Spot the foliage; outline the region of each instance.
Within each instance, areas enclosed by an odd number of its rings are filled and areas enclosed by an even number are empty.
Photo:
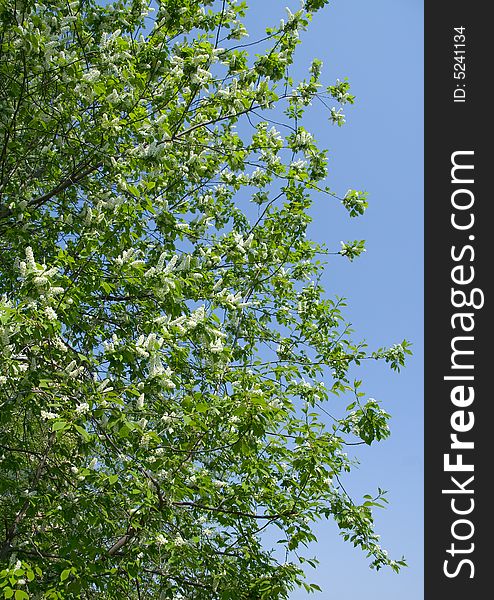
[[[328,119],[341,126],[343,105],[354,102],[346,80],[323,89],[319,82],[321,63],[315,59],[306,80],[294,83],[288,72],[300,34],[325,1],[310,1],[266,33],[256,46],[246,41],[245,4],[234,1],[117,0],[103,5],[90,0],[2,0],[0,7],[1,40],[0,75],[0,437],[0,514],[6,530],[0,545],[0,587],[5,598],[165,598],[222,599],[285,598],[296,585],[305,585],[298,551],[315,538],[311,528],[317,517],[335,518],[345,536],[369,555],[372,566],[400,568],[378,545],[371,509],[382,502],[382,493],[355,504],[340,485],[339,478],[353,463],[344,451],[346,443],[370,443],[388,436],[388,415],[373,398],[366,401],[348,372],[366,359],[384,360],[399,369],[408,350],[407,342],[368,354],[364,343],[353,343],[342,300],[327,298],[318,282],[324,250],[305,238],[313,194],[338,197],[324,185],[327,157],[302,124],[304,111],[316,97],[331,105]],[[351,189],[340,201],[352,217],[365,212],[366,194]],[[324,415],[329,399],[350,393],[356,400],[329,423]],[[363,251],[363,242],[355,240],[336,252],[352,260]],[[278,542],[267,543],[267,529],[276,531]],[[284,111],[284,125],[273,123]]]

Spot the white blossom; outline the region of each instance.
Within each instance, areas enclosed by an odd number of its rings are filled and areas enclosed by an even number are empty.
[[[108,387],[111,382],[110,379],[106,378],[100,382],[97,386],[97,390],[99,393],[108,392],[113,390],[113,387]]]
[[[150,358],[149,365],[149,377],[152,378],[164,374],[164,368],[160,356],[157,354],[152,354]]]
[[[90,408],[88,403],[86,402],[84,402],[77,405],[75,410],[78,415],[80,415],[84,414],[88,412]]]
[[[67,347],[59,337],[56,337],[53,341],[53,345],[57,348],[63,352],[65,352],[67,351]]]
[[[32,248],[29,246],[25,248],[26,261],[27,259],[27,264],[31,270],[35,270],[36,269],[36,265]]]
[[[101,74],[99,70],[95,68],[92,68],[83,75],[82,79],[87,82],[92,83],[98,80]]]
[[[42,419],[47,420],[58,418],[59,415],[57,413],[41,410],[40,414]]]
[[[54,321],[57,320],[58,317],[56,313],[52,307],[49,306],[44,309],[45,314],[50,321]]]
[[[174,539],[174,545],[178,547],[180,547],[186,545],[186,541],[184,540],[180,534],[178,534]]]
[[[214,486],[215,487],[219,489],[221,488],[228,487],[229,483],[224,481],[218,480],[213,480],[213,482],[212,482]]]
[[[224,346],[222,341],[219,337],[213,342],[215,343],[210,344],[209,349],[213,354],[221,353],[224,350]]]
[[[77,367],[76,361],[72,360],[67,366],[65,370],[68,375],[73,378],[77,378],[83,371],[85,367],[81,366]]]
[[[312,135],[308,132],[303,130],[299,130],[295,136],[294,145],[296,149],[305,149],[309,147],[313,139]]]
[[[118,101],[119,97],[117,90],[114,89],[106,98],[108,102],[113,104],[114,103]]]

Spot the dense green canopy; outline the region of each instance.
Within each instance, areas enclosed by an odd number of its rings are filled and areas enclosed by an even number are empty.
[[[353,465],[345,444],[374,442],[388,436],[388,414],[348,376],[365,357],[385,361],[398,370],[408,350],[406,342],[372,352],[352,341],[342,299],[327,297],[319,285],[320,256],[327,252],[306,238],[312,196],[324,196],[354,217],[365,212],[366,194],[352,190],[340,196],[325,187],[326,155],[303,125],[303,113],[317,95],[327,107],[329,123],[344,124],[343,106],[354,99],[345,80],[324,88],[319,82],[321,64],[315,59],[305,81],[294,82],[288,74],[300,33],[325,1],[305,0],[302,8],[267,30],[262,40],[246,39],[245,2],[184,0],[92,2],[2,0],[0,4],[0,515],[0,584],[4,598],[162,599],[278,599],[303,582],[301,549],[314,538],[312,528],[316,518],[335,518],[344,536],[367,553],[373,566],[400,567],[379,547],[370,510],[383,501],[381,492],[356,503],[347,496],[338,478]],[[352,260],[364,250],[362,240],[344,243],[335,253]]]

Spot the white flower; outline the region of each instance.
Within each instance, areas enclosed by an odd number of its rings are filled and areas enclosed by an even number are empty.
[[[89,225],[91,224],[93,216],[92,210],[90,206],[86,206],[84,217],[84,224],[88,226]]]
[[[184,328],[179,327],[186,321],[186,316],[182,315],[183,316],[177,317],[177,318],[170,321],[169,321],[168,325],[171,326],[179,328],[179,330]]]
[[[152,437],[150,433],[144,433],[140,441],[140,445],[144,447],[147,447],[152,439]],[[155,462],[156,458],[152,457],[148,459],[152,462]],[[144,420],[147,425],[147,421],[145,418]],[[155,458],[154,459],[154,460],[151,459]]]
[[[228,487],[228,482],[226,482],[218,480],[215,480],[212,482],[215,487],[219,489],[224,487]]]
[[[53,341],[54,346],[58,349],[62,351],[62,352],[67,351],[67,347],[61,339],[57,337]]]
[[[26,259],[28,264],[31,269],[35,269],[36,268],[36,264],[35,262],[32,248],[29,245],[25,250]]]
[[[135,262],[132,260],[136,257],[137,253],[133,248],[131,248],[127,250],[123,250],[121,254],[115,259],[115,263],[120,266],[121,266],[125,263],[130,263]]]
[[[283,407],[283,405],[279,399],[274,399],[268,403],[270,407],[275,409],[279,409]]]
[[[84,414],[89,411],[89,404],[85,402],[78,404],[75,410],[77,414],[82,415],[80,414]]]
[[[210,345],[209,349],[211,353],[215,354],[220,353],[223,351],[224,347],[222,340],[218,337],[213,344]]]
[[[110,93],[107,97],[107,101],[111,103],[113,103],[117,102],[119,97],[118,92],[114,89],[111,94]]]
[[[46,285],[48,282],[48,278],[42,275],[40,276],[38,276],[34,277],[33,281],[35,285],[40,287]]]
[[[108,388],[110,381],[108,378],[106,378],[97,384],[97,391],[101,393],[110,391],[114,388]]]
[[[206,314],[205,308],[204,305],[197,309],[191,314],[187,323],[187,325],[190,329],[194,329],[200,322],[204,321]]]
[[[136,403],[137,407],[137,409],[142,410],[144,406],[144,402],[145,398],[144,394],[141,394],[138,398]]]
[[[149,367],[149,377],[152,378],[164,374],[164,368],[162,364],[161,359],[158,354],[154,354],[150,356]]]
[[[153,351],[159,350],[163,344],[163,339],[159,338],[158,338],[157,334],[153,333],[150,333],[147,337],[145,341],[142,345],[146,348],[146,350],[150,352]]]
[[[169,274],[175,267],[179,259],[178,255],[173,255],[166,267],[162,270],[163,274]],[[162,257],[164,256],[163,253],[160,257],[157,267],[159,270],[162,266]]]
[[[96,469],[98,461],[96,457],[94,457],[90,462],[88,466],[89,469]]]
[[[294,144],[295,148],[300,149],[307,148],[313,140],[312,136],[309,132],[302,130],[297,132],[294,140]]]
[[[262,184],[266,174],[265,173],[261,168],[257,167],[256,168],[251,175],[251,183],[254,185],[260,185]]]
[[[101,73],[98,69],[92,68],[94,69],[91,69],[83,75],[83,80],[88,82],[92,82],[96,81],[99,77]]]
[[[213,290],[216,291],[220,288],[223,282],[223,278],[219,277],[221,278],[217,280],[213,287]]]
[[[84,367],[83,366],[77,367],[75,360],[72,360],[69,364],[65,369],[66,372],[70,377],[75,378],[79,375],[81,374],[84,369]]]
[[[59,416],[57,413],[41,410],[40,414],[42,419],[46,420],[53,419],[57,418]]]
[[[164,378],[163,383],[166,389],[173,389],[177,386],[176,385],[171,379],[165,379]]]
[[[303,169],[307,166],[307,161],[303,160],[296,160],[298,161],[293,161],[290,165],[291,168],[297,171],[301,171]]]
[[[177,268],[179,270],[188,270],[190,267],[191,260],[191,256],[188,254],[184,254],[182,257],[180,262]]]
[[[175,538],[174,541],[175,546],[179,546],[178,547],[182,546],[186,544],[186,542],[179,533]]]
[[[27,272],[27,267],[26,262],[22,261],[19,264],[19,270],[22,277],[25,277]]]

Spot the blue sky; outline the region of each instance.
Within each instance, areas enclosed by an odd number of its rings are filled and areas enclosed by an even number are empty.
[[[323,523],[317,526],[318,543],[309,550],[321,560],[318,570],[309,572],[309,579],[324,588],[319,598],[341,600],[418,600],[423,597],[423,79],[423,2],[418,0],[333,0],[325,10],[317,14],[300,47],[294,76],[303,76],[313,56],[324,61],[323,81],[329,84],[347,76],[358,101],[346,110],[347,124],[341,128],[331,126],[319,108],[308,117],[305,126],[316,134],[320,146],[329,148],[330,170],[328,182],[334,191],[344,194],[348,188],[368,190],[370,206],[364,217],[348,220],[342,211],[335,211],[324,198],[316,198],[312,236],[337,251],[341,240],[366,239],[367,253],[352,263],[338,256],[329,262],[323,283],[330,296],[336,294],[348,297],[347,316],[354,326],[356,338],[365,338],[372,349],[406,339],[412,341],[414,354],[405,370],[397,374],[378,364],[368,363],[359,375],[367,395],[382,400],[385,409],[392,414],[391,438],[359,453],[361,465],[346,478],[345,487],[355,497],[374,492],[378,486],[388,490],[389,508],[376,514],[377,531],[381,534],[382,544],[395,557],[406,556],[409,566],[398,575],[390,572],[370,570],[365,556],[340,538],[335,524]],[[286,5],[297,8],[291,1],[263,1],[263,22],[276,23]],[[291,600],[302,600],[312,596],[301,591],[292,593]],[[252,0],[252,13],[257,12],[259,0]]]

